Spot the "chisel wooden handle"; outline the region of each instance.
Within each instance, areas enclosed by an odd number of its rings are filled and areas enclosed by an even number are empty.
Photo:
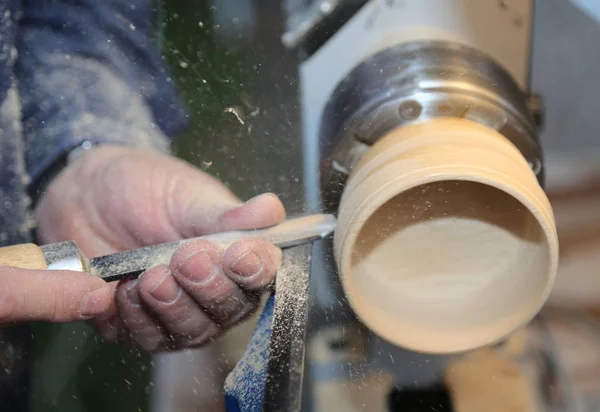
[[[43,270],[47,269],[47,266],[43,251],[40,247],[34,244],[20,244],[22,245],[17,245],[0,248],[0,266],[4,266],[15,267],[25,269],[32,269]]]
[[[179,247],[194,239],[187,239],[178,241],[160,244],[89,259],[84,255],[74,241],[68,241],[44,245],[40,247],[33,244],[24,244],[0,248],[0,266],[11,266],[25,269],[52,270],[65,270],[91,273],[100,277],[107,281],[118,280],[136,276],[148,269],[161,264],[168,264],[173,254]],[[204,236],[196,239],[208,240],[217,244],[224,248],[236,241],[241,239],[258,237],[266,240],[281,248],[291,247],[306,243],[329,235],[334,232],[336,221],[333,215],[310,215],[294,219],[290,219],[278,225],[263,229],[226,232]]]

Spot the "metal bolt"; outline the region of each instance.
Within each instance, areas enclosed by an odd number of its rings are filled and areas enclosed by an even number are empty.
[[[422,110],[422,106],[417,101],[413,100],[409,100],[399,105],[399,113],[402,118],[406,120],[414,120],[420,116]]]

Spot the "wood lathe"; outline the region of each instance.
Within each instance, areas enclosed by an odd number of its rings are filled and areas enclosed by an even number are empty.
[[[288,29],[281,40],[299,56],[306,199],[312,211],[333,212],[350,232],[346,241],[337,234],[336,245],[326,241],[313,244],[311,263],[305,365],[299,368],[299,357],[268,371],[256,358],[273,359],[274,355],[260,338],[271,337],[269,329],[257,328],[248,350],[227,381],[228,410],[237,411],[433,411],[583,411],[557,355],[548,318],[536,315],[547,299],[556,274],[558,251],[552,211],[543,191],[544,165],[539,137],[544,118],[542,98],[530,89],[530,66],[534,0],[489,0],[317,1],[289,3]],[[483,167],[498,173],[486,180],[449,170],[445,167],[471,161],[452,157],[453,148],[464,154],[475,148],[480,149],[477,162],[489,157],[484,147],[490,141],[507,143],[512,149],[501,161],[490,160]],[[443,133],[423,134],[401,147],[390,143],[391,135],[408,133],[444,122],[487,130],[464,147],[450,140],[470,133],[459,127],[451,137]],[[449,198],[432,196],[422,185],[453,180],[477,182],[511,196],[518,204],[478,187],[458,203]],[[383,191],[411,172],[424,173],[437,167],[414,191],[396,199],[396,207],[378,214],[383,204],[368,205]],[[370,271],[353,269],[398,227],[410,235],[399,249],[389,248],[385,259],[371,259]],[[536,193],[534,200],[494,180],[509,163],[528,177],[513,179]],[[486,228],[473,229],[482,220],[525,241],[521,244],[503,241]],[[459,221],[472,216],[475,226],[446,225],[445,215]],[[441,142],[448,149],[437,158],[422,156]],[[448,241],[436,243],[433,230],[420,231],[422,223],[431,224]],[[464,211],[493,208],[507,206],[495,216]],[[381,221],[370,237],[360,235],[373,219]],[[275,399],[266,394],[278,388],[286,388]],[[370,178],[383,170],[390,180]],[[354,252],[346,266],[345,247]],[[451,192],[446,185],[436,187],[436,191]],[[396,195],[409,192],[398,184]],[[445,209],[435,202],[453,205]],[[384,161],[371,163],[377,155]],[[400,164],[408,157],[413,163]],[[466,278],[461,288],[453,288]]]

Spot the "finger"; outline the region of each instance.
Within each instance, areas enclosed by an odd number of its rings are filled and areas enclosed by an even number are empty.
[[[115,298],[117,306],[119,310],[119,315],[122,326],[119,330],[119,340],[141,348],[149,352],[156,351],[168,342],[168,336],[164,330],[143,305],[139,292],[139,280],[137,279],[122,283],[118,286]]]
[[[267,193],[255,197],[238,207],[228,211],[219,217],[218,222],[218,230],[223,231],[252,229],[261,228],[271,226],[282,222],[285,218],[285,210],[283,205],[278,197],[271,193]]]
[[[167,210],[169,220],[173,225],[175,231],[183,238],[190,238],[218,231],[218,219],[225,212],[236,208],[243,204],[224,184],[208,174],[195,169],[189,168],[185,174],[179,173],[177,178],[170,181],[172,196],[168,199]]]
[[[282,258],[282,254],[281,250],[263,239],[245,239],[234,243],[226,250],[222,258],[222,265],[224,273],[231,279],[239,285],[246,289],[253,290],[259,289],[267,285],[274,279],[275,275],[281,264]]]
[[[243,203],[225,197],[212,196],[208,193],[204,193],[200,196],[195,196],[187,200],[187,207],[177,210],[177,215],[172,215],[171,219],[182,234],[182,237],[186,238],[225,231],[261,228],[271,226],[281,222],[285,219],[285,210],[280,200],[273,194],[262,194]]]
[[[162,265],[147,271],[140,279],[139,291],[142,301],[152,310],[178,347],[194,347],[204,343],[217,334],[220,329],[188,294],[184,291],[173,277],[168,266]]]
[[[173,276],[182,288],[201,306],[209,313],[216,323],[222,326],[228,326],[238,321],[250,313],[254,307],[255,302],[250,299],[234,282],[223,273],[221,262],[222,251],[219,247],[210,242],[202,240],[194,240],[179,248],[173,256],[170,265]]]
[[[114,342],[118,339],[120,330],[124,327],[117,312],[111,312],[108,314],[103,314],[96,318],[91,321],[92,325],[96,328],[97,332],[102,338],[105,342]]]
[[[0,323],[27,321],[41,321],[64,322],[91,318],[106,311],[112,299],[111,291],[108,285],[99,278],[88,274],[64,271],[36,271],[5,267],[0,269]]]
[[[90,322],[96,329],[102,338],[107,341],[115,341],[118,337],[118,331],[121,326],[120,320],[115,300],[113,297],[107,310],[92,319]],[[119,282],[112,282],[107,284],[111,291],[111,296],[115,297]]]

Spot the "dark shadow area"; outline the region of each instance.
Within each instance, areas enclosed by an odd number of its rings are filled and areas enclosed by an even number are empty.
[[[388,411],[391,412],[452,412],[453,410],[449,393],[446,388],[437,386],[420,389],[400,389],[396,388],[389,394],[388,401]]]

